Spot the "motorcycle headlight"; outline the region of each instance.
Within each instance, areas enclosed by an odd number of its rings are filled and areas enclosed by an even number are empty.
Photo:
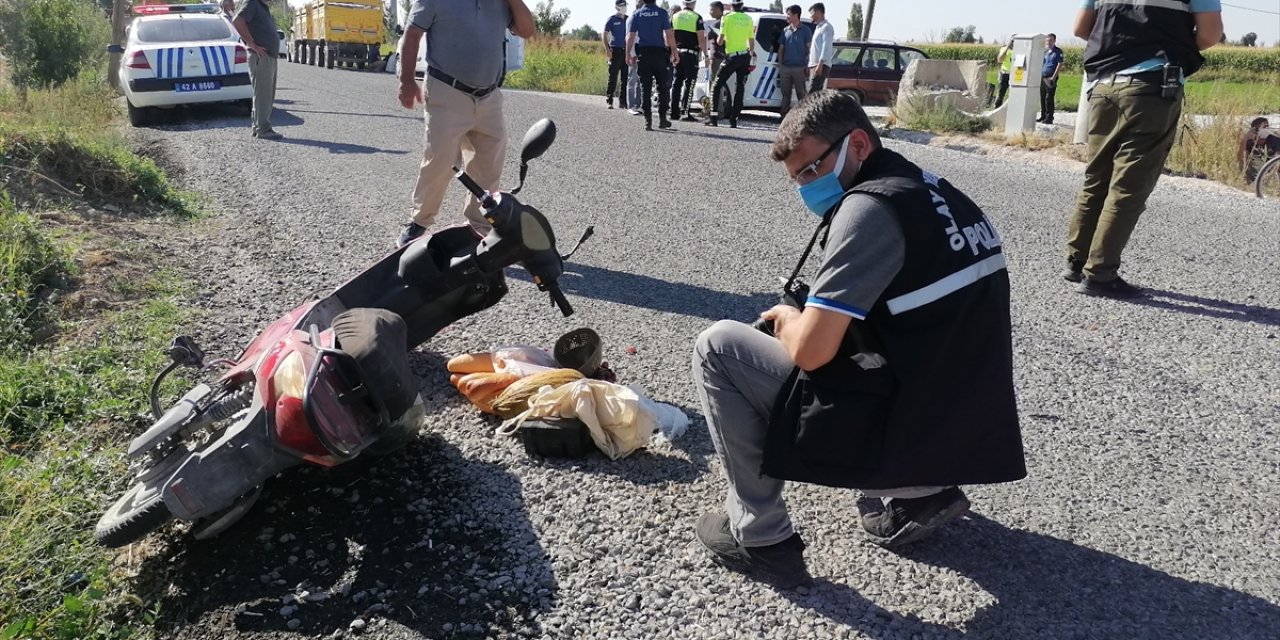
[[[272,376],[272,385],[278,397],[290,397],[301,399],[303,395],[306,379],[306,373],[302,357],[298,351],[291,351],[277,367]]]

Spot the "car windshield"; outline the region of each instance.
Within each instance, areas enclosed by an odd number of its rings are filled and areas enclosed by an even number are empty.
[[[220,17],[197,18],[174,16],[176,17],[141,21],[136,26],[137,39],[141,43],[167,43],[193,41],[228,40],[232,38],[229,24]]]
[[[859,57],[862,51],[862,47],[858,46],[846,46],[842,47],[837,45],[833,59],[833,66],[840,66],[853,65]]]

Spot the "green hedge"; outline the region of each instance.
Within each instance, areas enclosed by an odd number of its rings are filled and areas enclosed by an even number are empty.
[[[1265,48],[1225,47],[1220,46],[1210,49],[1204,53],[1206,60],[1205,69],[1238,71],[1265,74],[1280,73],[1280,48],[1271,47]],[[931,58],[947,60],[982,60],[994,63],[1001,45],[975,44],[913,44]],[[1083,47],[1062,47],[1065,57],[1065,62],[1068,70],[1079,72],[1082,68],[1083,60]]]

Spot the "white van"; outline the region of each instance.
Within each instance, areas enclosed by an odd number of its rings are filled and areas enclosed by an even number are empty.
[[[507,34],[506,54],[507,64],[506,70],[508,74],[523,68],[524,54],[524,40],[514,35],[508,29]],[[427,67],[426,59],[427,51],[426,35],[424,35],[420,43],[417,62],[415,68],[415,77],[424,79]],[[385,72],[394,74],[398,74],[398,68],[400,53],[404,40],[404,36],[402,32],[395,51],[388,56]]]
[[[781,96],[778,85],[777,39],[788,24],[785,14],[764,11],[748,7],[744,10],[749,14],[754,24],[753,37],[755,41],[756,58],[747,79],[743,101],[743,110],[779,111],[781,106]],[[710,106],[715,79],[710,77],[710,70],[704,58],[700,63],[699,75],[695,85],[692,103],[701,104],[705,113]],[[726,100],[737,87],[732,78],[727,86],[728,91],[722,92],[722,102]],[[812,29],[812,23],[806,16],[800,19]],[[715,111],[723,115],[728,110],[727,105]],[[705,15],[703,20],[710,20]]]

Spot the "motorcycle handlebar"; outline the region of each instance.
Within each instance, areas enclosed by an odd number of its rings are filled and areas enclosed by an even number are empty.
[[[544,286],[549,293],[553,305],[559,308],[563,316],[568,317],[574,313],[573,308],[555,281],[550,281]]]

